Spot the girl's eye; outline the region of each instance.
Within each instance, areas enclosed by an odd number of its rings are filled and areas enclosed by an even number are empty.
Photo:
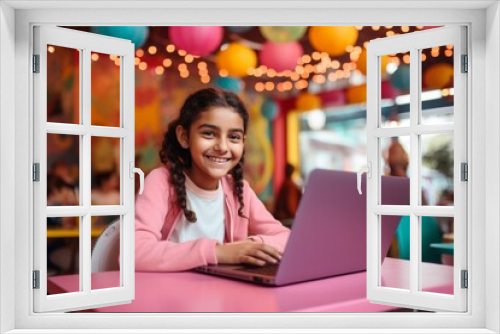
[[[237,134],[233,134],[235,135],[231,135],[229,136],[230,140],[237,141],[241,140],[241,136]]]
[[[213,137],[214,136],[214,132],[212,131],[204,131],[203,130],[202,135],[209,137]]]

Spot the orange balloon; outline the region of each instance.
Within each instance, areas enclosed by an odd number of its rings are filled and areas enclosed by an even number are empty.
[[[449,86],[450,81],[453,76],[454,72],[453,66],[449,64],[445,63],[439,63],[430,66],[424,73],[424,82],[428,88],[437,89],[445,88]]]
[[[366,50],[363,50],[359,56],[359,57],[356,63],[356,68],[362,72],[365,76],[367,73],[367,54]],[[390,58],[389,57],[388,55],[384,55],[380,57],[381,71],[382,77],[386,72],[386,68]]]
[[[320,97],[317,96],[312,94],[306,93],[299,95],[296,100],[296,108],[299,110],[305,111],[310,110],[317,109],[321,108],[321,101]]]
[[[366,102],[367,98],[367,96],[366,85],[362,85],[358,86],[353,86],[346,89],[346,99],[349,104],[361,103]]]
[[[219,70],[227,70],[229,76],[238,77],[243,77],[247,75],[250,68],[255,68],[257,64],[257,56],[254,50],[239,43],[232,43],[224,50],[219,52],[216,57],[216,64]]]
[[[332,56],[338,56],[344,54],[346,51],[346,47],[350,45],[355,45],[358,37],[358,32],[356,28],[352,26],[314,26],[309,29],[308,35],[310,43],[316,50],[327,53]]]

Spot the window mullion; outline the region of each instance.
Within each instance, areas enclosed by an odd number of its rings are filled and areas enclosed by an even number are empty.
[[[80,262],[82,266],[80,269],[80,275],[83,280],[83,287],[82,291],[90,293],[91,289],[91,216],[89,211],[83,216],[82,223],[80,227],[81,234],[80,239],[81,250],[80,255]],[[85,128],[89,129],[91,125],[91,49],[85,48],[82,53],[82,72],[80,86],[82,89],[82,123]],[[81,167],[83,170],[83,178],[80,185],[83,189],[83,195],[82,202],[84,206],[90,208],[91,202],[91,136],[89,130],[83,136],[82,140],[83,144]]]
[[[420,102],[420,52],[417,48],[410,51],[410,129],[415,129],[419,122]],[[420,252],[419,218],[412,211],[410,217],[410,291],[414,293],[418,292],[420,272],[419,264]],[[413,130],[410,134],[410,157],[409,161],[410,171],[410,208],[419,205],[419,198],[421,191],[421,187],[419,174],[420,168],[420,160],[419,137]]]

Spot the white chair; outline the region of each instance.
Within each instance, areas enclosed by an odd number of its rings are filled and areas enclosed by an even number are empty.
[[[117,219],[110,224],[102,233],[98,238],[92,250],[91,265],[91,271],[92,273],[116,270],[120,269],[119,268],[120,236],[120,219]]]

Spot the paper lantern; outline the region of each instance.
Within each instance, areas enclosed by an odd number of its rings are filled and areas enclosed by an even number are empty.
[[[311,44],[316,50],[327,53],[332,56],[338,56],[344,54],[346,51],[346,47],[350,45],[355,45],[358,37],[358,32],[356,28],[352,26],[314,26],[309,28],[309,40]]]
[[[217,77],[215,81],[216,86],[224,90],[231,91],[235,93],[240,93],[243,87],[243,84],[240,79],[232,77]]]
[[[366,102],[367,98],[367,96],[366,85],[362,85],[358,86],[353,86],[346,89],[346,99],[349,104],[362,103]]]
[[[297,65],[297,61],[303,54],[303,48],[298,42],[294,42],[278,44],[273,42],[266,42],[263,46],[259,54],[259,59],[261,64],[273,69],[279,72],[287,70],[294,70]]]
[[[242,77],[247,75],[247,71],[252,68],[255,68],[257,64],[257,57],[255,51],[250,48],[243,45],[239,43],[230,43],[227,48],[217,54],[216,59],[216,64],[219,70],[223,69],[227,71],[230,76],[238,77]]]
[[[296,107],[298,110],[307,111],[307,110],[320,109],[321,107],[321,99],[317,96],[312,94],[306,93],[305,94],[299,95],[296,100]]]
[[[260,26],[259,30],[266,40],[271,41],[277,43],[286,43],[296,41],[302,38],[307,29],[307,26]]]
[[[453,86],[451,82],[449,82],[453,79],[454,71],[453,66],[447,63],[437,63],[439,64],[434,64],[429,67],[424,73],[424,82],[427,88],[435,89],[439,89]]]
[[[401,64],[397,69],[391,76],[390,79],[391,84],[396,88],[402,90],[408,90],[410,87],[410,66],[405,64]]]
[[[137,49],[143,45],[149,35],[149,27],[141,26],[91,26],[91,32],[103,35],[119,38],[130,40],[131,42],[135,44],[135,49]]]
[[[278,108],[276,104],[272,98],[268,97],[267,97],[263,103],[261,107],[261,112],[264,117],[269,120],[274,120],[278,114]]]
[[[169,40],[179,49],[185,50],[188,53],[197,56],[205,56],[216,50],[221,44],[223,36],[223,28],[219,26],[171,26],[168,31]]]
[[[359,57],[356,63],[356,67],[359,71],[365,75],[367,74],[367,54],[366,50],[363,50],[359,56]],[[388,55],[384,55],[380,57],[381,73],[382,76],[386,74],[386,68],[390,58],[389,57]]]
[[[227,27],[228,30],[235,33],[244,33],[252,29],[254,27],[252,26],[231,26]]]

